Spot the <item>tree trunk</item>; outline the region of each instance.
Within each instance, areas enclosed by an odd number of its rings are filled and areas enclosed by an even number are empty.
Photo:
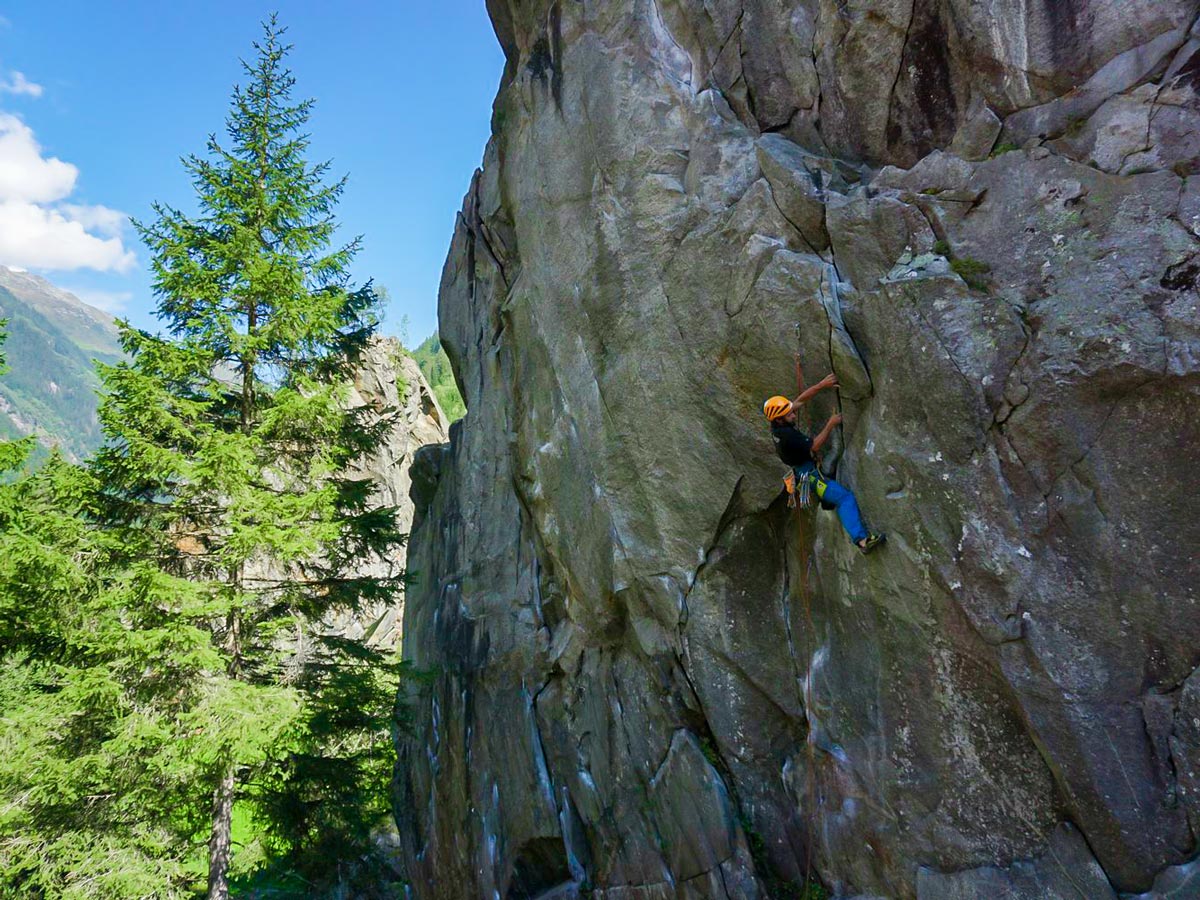
[[[220,781],[213,794],[212,827],[209,843],[209,871],[207,900],[229,900],[228,873],[231,854],[232,811],[235,787],[236,762],[232,759],[226,759]],[[235,681],[239,679],[241,666],[241,621],[237,609],[231,609],[226,616],[225,650],[229,654],[226,673],[229,679]],[[230,572],[230,581],[240,592],[245,571],[240,566]]]
[[[213,797],[213,809],[212,830],[209,843],[209,857],[208,900],[225,900],[229,899],[228,873],[231,849],[231,835],[232,811],[235,783],[235,768],[232,761],[227,764]]]

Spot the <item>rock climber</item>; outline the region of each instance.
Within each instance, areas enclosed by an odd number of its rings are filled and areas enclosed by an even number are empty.
[[[843,526],[853,542],[865,555],[887,539],[884,534],[870,531],[863,523],[857,502],[852,492],[834,480],[826,478],[821,472],[817,460],[817,454],[827,441],[833,430],[842,420],[841,414],[834,414],[813,440],[796,427],[797,409],[822,390],[837,386],[836,376],[831,373],[812,387],[804,391],[793,401],[781,396],[773,396],[764,403],[763,411],[771,424],[772,435],[779,456],[784,463],[793,469],[795,487],[801,491],[801,506],[807,505],[808,492],[815,492],[822,505],[836,509]]]

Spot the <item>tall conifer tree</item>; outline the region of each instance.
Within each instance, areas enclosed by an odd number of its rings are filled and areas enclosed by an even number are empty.
[[[352,362],[373,331],[375,298],[369,286],[353,289],[347,272],[359,241],[336,247],[334,210],[345,180],[327,181],[329,166],[306,160],[311,101],[293,99],[294,78],[285,66],[284,30],[271,18],[252,62],[244,63],[247,83],[234,89],[224,142],[210,137],[206,154],[183,161],[197,194],[197,215],[156,204],[154,221],[136,225],[150,251],[162,336],[122,327],[129,362],[101,369],[106,393],[100,415],[109,443],[94,463],[104,494],[100,519],[120,535],[129,577],[123,602],[127,627],[145,643],[139,687],[147,704],[164,710],[200,777],[210,820],[208,897],[228,898],[232,809],[238,790],[306,727],[306,692],[322,689],[321,675],[367,657],[366,649],[325,635],[319,624],[332,612],[388,596],[397,586],[393,579],[356,576],[356,565],[398,542],[393,510],[371,508],[371,485],[346,474],[363,455],[378,446],[390,421],[345,403]]]
[[[30,472],[27,461],[35,438],[0,443],[0,897],[96,899],[179,897],[187,876],[188,834],[195,831],[176,802],[197,775],[176,732],[176,704],[150,702],[159,635],[152,628],[130,629],[126,603],[137,574],[112,563],[125,554],[118,537],[96,528],[91,514],[98,487],[91,471],[68,461],[56,451]]]

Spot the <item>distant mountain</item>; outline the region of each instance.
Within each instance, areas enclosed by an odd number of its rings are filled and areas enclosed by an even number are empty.
[[[121,356],[117,329],[112,316],[91,306],[40,277],[0,266],[0,318],[8,320],[8,339],[5,346],[10,372],[0,377],[0,438],[36,434],[45,446],[59,446],[65,454],[78,460],[100,445],[101,435],[96,414],[98,381],[92,361],[116,362]]]

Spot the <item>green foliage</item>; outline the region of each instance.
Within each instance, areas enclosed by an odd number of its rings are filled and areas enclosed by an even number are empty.
[[[263,842],[271,857],[283,860],[309,884],[318,883],[328,870],[330,861],[366,855],[374,832],[389,817],[389,787],[394,759],[391,742],[392,709],[402,671],[399,664],[385,660],[378,653],[358,645],[347,646],[340,661],[334,639],[327,639],[316,660],[309,662],[300,677],[300,685],[310,698],[289,752],[272,763],[249,790]]]
[[[802,883],[792,882],[783,882],[775,881],[770,884],[771,896],[775,900],[828,900],[830,894],[819,882],[807,881]]]
[[[161,673],[145,649],[145,634],[128,641],[122,599],[133,576],[109,566],[117,549],[110,536],[88,524],[85,507],[96,492],[92,474],[55,454],[33,474],[0,486],[0,713],[5,721],[0,740],[0,870],[0,896],[99,898],[184,896],[187,826],[172,801],[187,790],[198,769],[171,737],[186,737],[173,719],[173,703],[160,697]]]
[[[765,880],[769,889],[769,896],[778,900],[827,900],[829,895],[825,888],[817,881],[810,879],[802,883],[782,880],[776,876],[767,853],[766,843],[746,815],[742,814],[739,819],[756,870]]]
[[[710,736],[705,735],[698,738],[700,747],[703,755],[710,765],[719,770],[723,769],[723,763]]]
[[[439,333],[435,332],[411,353],[416,361],[443,409],[452,422],[466,414],[465,404],[458,389],[449,360],[441,343]]]
[[[987,290],[989,282],[986,276],[991,270],[990,266],[983,262],[969,257],[956,257],[950,260],[951,269],[963,279],[969,287],[978,290]]]
[[[272,18],[242,88],[235,88],[227,124],[228,146],[210,138],[207,155],[186,158],[199,212],[193,216],[159,203],[153,221],[136,225],[149,250],[163,335],[120,326],[125,359],[99,367],[105,393],[98,413],[107,443],[84,468],[55,455],[34,474],[0,485],[0,791],[0,895],[85,898],[182,897],[197,888],[196,851],[212,836],[216,848],[204,869],[218,891],[229,875],[260,864],[304,876],[310,896],[337,868],[331,861],[365,854],[386,803],[391,705],[400,672],[379,650],[335,634],[330,618],[392,597],[402,579],[361,575],[363,562],[385,557],[400,541],[393,509],[378,507],[370,482],[345,474],[384,438],[393,416],[347,406],[353,361],[374,331],[376,298],[370,287],[352,288],[347,271],[359,243],[333,247],[335,206],[345,181],[325,182],[329,166],[305,161],[310,101],[293,102],[281,30]],[[231,868],[221,845],[231,843],[236,805],[255,835]],[[11,469],[23,462],[25,449],[4,444],[0,461]]]
[[[976,290],[986,291],[991,286],[987,276],[991,269],[989,265],[979,260],[969,257],[959,257],[955,255],[949,242],[945,240],[937,240],[933,246],[933,252],[949,259],[951,270],[957,274],[968,286]]]
[[[1021,149],[1019,145],[1009,142],[1002,142],[993,149],[989,155],[989,158],[995,158],[1007,153],[1019,151]]]
[[[769,871],[769,863],[767,858],[765,842],[746,815],[742,814],[739,820],[746,838],[748,847],[757,869],[761,872]]]

